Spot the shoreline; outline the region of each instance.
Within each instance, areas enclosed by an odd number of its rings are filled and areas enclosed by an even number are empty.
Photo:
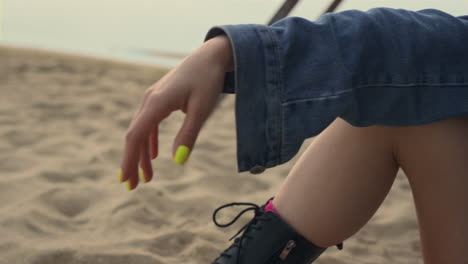
[[[161,65],[144,62],[138,61],[127,60],[118,58],[114,58],[102,55],[87,54],[78,52],[67,51],[59,50],[55,50],[50,48],[29,46],[28,45],[12,44],[6,44],[0,42],[0,49],[12,50],[16,50],[22,52],[30,52],[40,54],[51,54],[59,56],[64,56],[66,57],[87,59],[94,60],[106,63],[111,63],[125,65],[135,65],[137,66],[154,68],[165,71],[171,71],[172,67]]]

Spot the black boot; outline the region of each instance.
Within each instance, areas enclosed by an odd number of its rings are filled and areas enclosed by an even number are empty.
[[[256,216],[249,222],[235,235],[230,240],[236,237],[243,231],[242,235],[235,239],[234,243],[221,254],[212,264],[275,264],[279,263],[290,264],[310,264],[322,254],[326,249],[316,246],[304,238],[296,232],[275,213],[272,211],[265,212],[264,208],[266,204],[261,207],[252,203],[232,203],[221,206],[213,212],[213,220],[216,225],[220,227],[226,227],[231,225],[243,214],[248,211],[254,211]],[[250,206],[242,211],[230,222],[226,224],[219,224],[216,220],[216,215],[221,209],[232,206],[239,206],[237,205]],[[342,242],[337,247],[342,250]]]

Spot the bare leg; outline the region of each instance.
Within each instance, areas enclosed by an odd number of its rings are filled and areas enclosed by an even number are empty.
[[[352,235],[365,225],[383,201],[392,185],[399,167],[393,156],[394,150],[394,132],[396,128],[374,126],[361,128],[354,127],[341,119],[337,119],[313,141],[294,166],[274,200],[274,204],[284,219],[308,240],[321,247],[327,247],[341,242]]]
[[[412,189],[419,222],[424,259],[426,264],[468,264],[468,258],[468,129],[468,118],[457,118],[415,127],[400,128],[398,138],[397,159],[407,175]]]

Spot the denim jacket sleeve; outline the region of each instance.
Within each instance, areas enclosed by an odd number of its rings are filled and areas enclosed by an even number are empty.
[[[221,34],[227,34],[233,47],[234,71],[226,74],[224,92],[236,94],[235,112],[236,118],[238,172],[250,170],[253,174],[260,168],[273,167],[287,162],[296,154],[305,139],[317,135],[339,116],[354,126],[384,125],[391,126],[405,126],[418,125],[461,115],[468,114],[468,16],[456,17],[434,9],[411,11],[401,9],[377,8],[365,12],[354,10],[324,15],[318,20],[313,22],[302,18],[292,17],[281,20],[271,26],[251,24],[215,26],[206,34],[205,41]]]

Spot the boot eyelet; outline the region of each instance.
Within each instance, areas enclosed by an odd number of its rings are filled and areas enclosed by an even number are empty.
[[[282,251],[279,257],[280,257],[280,259],[284,261],[288,256],[291,251],[296,247],[296,242],[294,240],[290,240],[286,245],[285,247]]]

